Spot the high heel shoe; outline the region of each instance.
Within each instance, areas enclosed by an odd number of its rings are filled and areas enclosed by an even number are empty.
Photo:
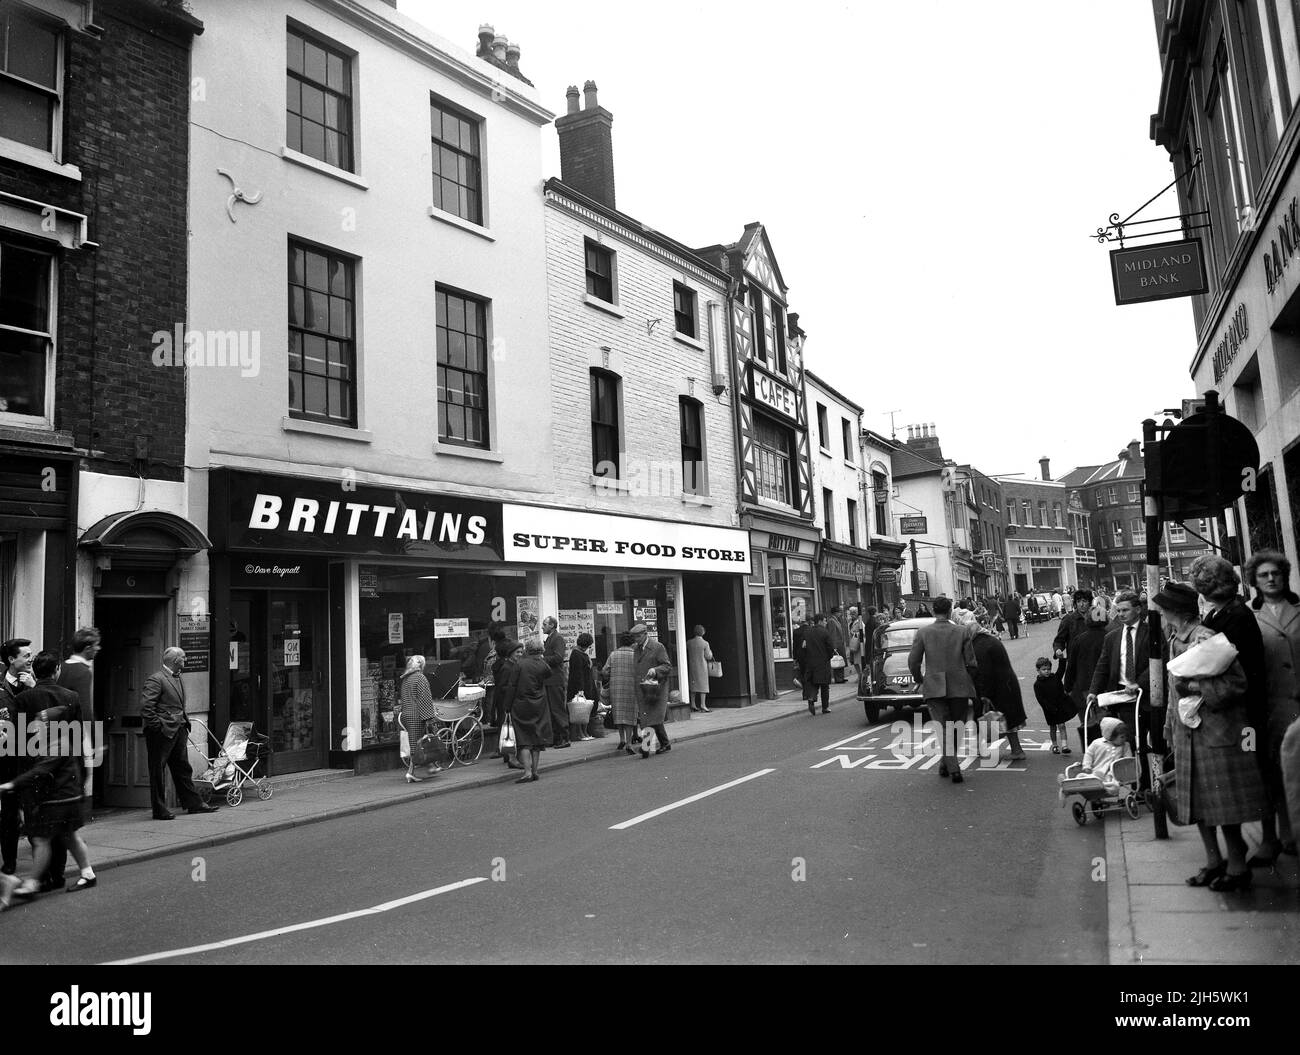
[[[408,771],[405,775],[405,779],[407,783],[423,782],[423,778],[419,777]]]
[[[1184,883],[1191,887],[1205,887],[1210,886],[1216,881],[1226,875],[1226,864],[1221,864],[1215,867],[1204,867],[1194,876],[1187,878]]]
[[[1255,855],[1248,859],[1246,863],[1248,869],[1261,868],[1274,868],[1282,850],[1281,843],[1274,844],[1271,855],[1264,852],[1264,846],[1260,847]]]
[[[1211,881],[1209,885],[1210,889],[1216,892],[1244,892],[1250,890],[1253,882],[1252,872],[1248,869],[1239,874],[1226,873]]]

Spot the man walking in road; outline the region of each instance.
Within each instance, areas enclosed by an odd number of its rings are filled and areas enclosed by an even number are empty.
[[[1002,607],[1002,613],[1010,631],[1011,639],[1018,639],[1020,630],[1021,605],[1019,593],[1012,593],[1004,603]]]
[[[939,768],[940,777],[951,775],[952,783],[963,783],[963,778],[956,752],[957,738],[962,735],[967,708],[971,699],[977,696],[974,680],[976,664],[971,634],[950,620],[952,600],[942,596],[934,600],[934,622],[917,630],[909,656],[909,667],[913,680],[919,683],[932,720],[940,725],[942,758]]]
[[[842,616],[842,610],[840,605],[833,605],[825,627],[829,636],[832,653],[837,654],[842,658],[846,658],[847,644],[847,632]],[[832,668],[832,678],[835,683],[843,683],[845,679],[844,667]]]
[[[142,690],[141,716],[148,755],[153,813],[154,820],[173,820],[174,816],[166,806],[164,770],[170,770],[180,803],[192,814],[216,812],[217,807],[204,804],[192,782],[192,773],[188,758],[186,733],[191,725],[185,711],[185,693],[181,675],[185,659],[185,651],[172,645],[164,651],[162,670],[149,676]]]
[[[818,613],[813,616],[813,625],[804,629],[803,638],[803,673],[804,697],[808,704],[810,714],[816,714],[816,697],[820,694],[823,715],[829,713],[829,690],[832,672],[830,661],[833,650],[831,638],[826,626],[826,615]]]
[[[570,748],[568,712],[565,691],[567,682],[566,661],[566,645],[564,637],[558,633],[558,621],[549,615],[543,622],[544,645],[543,656],[551,672],[545,683],[545,688],[553,735],[553,748]]]

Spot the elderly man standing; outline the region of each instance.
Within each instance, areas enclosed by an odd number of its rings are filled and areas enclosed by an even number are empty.
[[[555,617],[547,616],[542,623],[544,638],[543,658],[551,671],[545,683],[545,689],[553,737],[552,748],[570,748],[568,712],[565,692],[567,681],[567,649],[564,637],[558,633],[558,623]]]
[[[832,607],[826,620],[825,627],[829,636],[832,653],[846,660],[847,642],[847,634],[842,615],[842,607],[837,604]],[[832,680],[836,683],[843,683],[845,679],[845,667],[832,667]]]
[[[204,804],[192,782],[192,772],[188,759],[186,733],[191,726],[185,711],[185,692],[181,677],[186,653],[178,647],[170,646],[164,652],[162,670],[149,676],[142,690],[142,705],[140,713],[147,747],[154,820],[173,820],[174,816],[165,805],[164,769],[170,770],[179,800],[190,814],[215,813],[218,807]]]
[[[917,630],[909,657],[909,669],[914,680],[919,682],[932,720],[940,725],[942,759],[938,770],[941,777],[951,775],[953,784],[964,781],[956,751],[959,724],[963,723],[970,700],[976,697],[974,674],[977,668],[971,633],[951,621],[952,600],[942,596],[934,600],[934,622]]]
[[[671,748],[664,726],[666,715],[669,680],[673,668],[664,645],[657,639],[648,639],[648,627],[644,622],[635,624],[631,629],[634,646],[633,652],[637,686],[644,702],[644,716],[642,724],[653,728],[658,738],[660,752],[666,752]],[[658,689],[642,688],[642,684],[651,680],[658,682]]]

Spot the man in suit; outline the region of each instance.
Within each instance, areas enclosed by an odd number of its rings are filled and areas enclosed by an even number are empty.
[[[568,713],[565,692],[567,678],[566,669],[566,646],[564,637],[558,633],[558,620],[548,616],[543,621],[544,648],[543,657],[551,672],[545,683],[545,687],[553,734],[553,748],[570,748]]]
[[[1102,693],[1136,687],[1141,690],[1141,703],[1138,716],[1137,750],[1145,750],[1151,737],[1150,748],[1163,752],[1163,713],[1155,721],[1150,703],[1149,648],[1149,628],[1143,618],[1144,609],[1135,590],[1123,589],[1115,594],[1114,607],[1117,624],[1106,633],[1099,658],[1091,680],[1087,702],[1091,706],[1095,705],[1098,696]],[[1104,712],[1127,721],[1131,715],[1116,713],[1113,709]],[[1150,785],[1145,765],[1142,778],[1144,787]]]
[[[843,621],[841,605],[832,606],[829,617],[826,618],[825,628],[829,636],[833,654],[837,654],[844,658],[846,654],[847,642],[847,634],[845,625]],[[832,670],[832,678],[835,683],[843,683],[845,679],[844,667]]]
[[[642,682],[651,679],[659,681],[658,707],[645,707],[652,717],[657,717],[660,709],[665,708],[672,668],[665,646],[657,639],[651,641],[648,637],[648,626],[644,623],[638,623],[630,629],[633,639],[636,682],[638,693]],[[659,740],[659,748],[661,752],[669,750],[670,746],[662,720],[650,723]]]
[[[934,600],[934,623],[918,628],[909,656],[909,668],[914,681],[920,682],[931,719],[940,725],[942,732],[940,776],[950,776],[954,784],[964,782],[955,747],[970,701],[977,696],[974,679],[976,666],[972,637],[967,630],[951,621],[952,600],[942,596]]]
[[[188,758],[186,733],[191,726],[185,711],[185,692],[180,674],[184,666],[185,654],[179,647],[171,646],[164,651],[162,670],[149,676],[142,690],[141,715],[148,754],[154,820],[174,820],[174,815],[166,808],[164,769],[170,770],[180,803],[192,814],[216,812],[217,807],[204,804],[192,782],[192,773]]]
[[[1021,601],[1018,593],[1012,593],[1002,606],[1002,613],[1009,628],[1011,638],[1016,640],[1019,636],[1019,628],[1021,612]]]
[[[808,704],[810,714],[816,714],[816,698],[820,694],[823,714],[829,713],[829,689],[832,678],[831,657],[835,652],[831,636],[827,629],[827,617],[820,612],[813,616],[812,625],[804,629],[803,642],[803,673],[804,697]]]
[[[0,724],[0,735],[15,738],[18,734],[19,715],[23,713],[18,697],[37,684],[30,668],[33,657],[30,640],[18,638],[5,641],[0,647],[0,661],[4,662],[5,670],[0,680]],[[12,876],[16,870],[19,839],[21,806],[19,797],[14,793],[0,796],[0,872]],[[0,755],[0,783],[9,783],[18,776],[20,769],[16,745],[10,744]]]

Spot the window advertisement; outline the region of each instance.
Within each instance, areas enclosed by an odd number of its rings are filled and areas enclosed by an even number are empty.
[[[365,746],[398,740],[399,682],[409,656],[422,655],[427,659],[425,672],[436,698],[453,693],[459,676],[468,681],[480,681],[492,648],[489,632],[498,625],[514,637],[520,601],[536,603],[540,579],[536,572],[490,569],[472,570],[461,566],[425,568],[367,565],[361,567],[360,628],[362,687],[362,741]]]
[[[816,609],[812,561],[798,558],[787,558],[768,555],[769,593],[773,656],[775,660],[792,660],[791,643],[794,627],[811,618]]]
[[[597,670],[602,667],[624,633],[639,622],[646,623],[652,637],[656,637],[665,647],[671,661],[675,663],[677,654],[676,599],[674,576],[641,576],[623,573],[589,573],[559,572],[557,576],[560,630],[565,633],[566,618],[572,628],[580,625],[594,635]],[[677,688],[677,675],[674,671],[672,687]]]

